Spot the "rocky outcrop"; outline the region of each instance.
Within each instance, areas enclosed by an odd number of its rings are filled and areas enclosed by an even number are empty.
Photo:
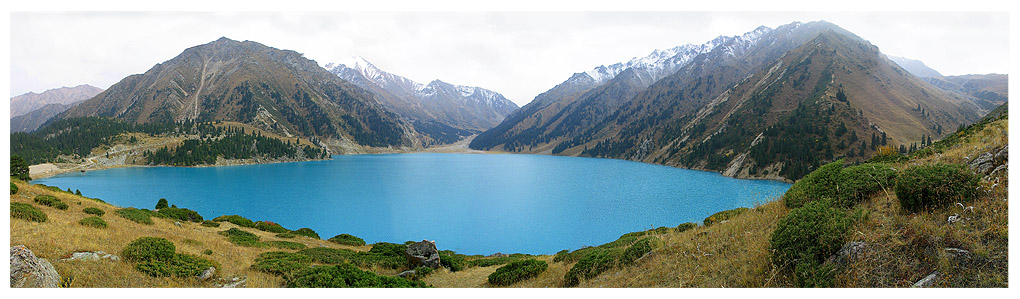
[[[423,266],[433,268],[440,268],[440,259],[438,251],[434,241],[423,240],[423,241],[409,245],[406,250],[406,257],[409,263],[414,267]]]
[[[982,153],[975,158],[967,162],[968,167],[980,174],[987,175],[1006,169],[1006,165],[1008,165],[1008,144],[999,149],[994,149],[988,152]]]
[[[106,259],[113,261],[119,261],[120,257],[116,255],[106,253],[102,251],[92,251],[88,252],[73,252],[70,257],[65,258],[60,261],[66,261],[81,260],[86,261]]]
[[[58,287],[61,278],[51,263],[41,258],[36,257],[29,249],[22,245],[10,247],[10,264],[11,288],[54,288]]]

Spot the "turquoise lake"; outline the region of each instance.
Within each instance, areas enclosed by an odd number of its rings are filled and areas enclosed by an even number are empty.
[[[789,188],[789,184],[774,181],[733,179],[716,173],[683,169],[622,160],[515,154],[448,154],[420,153],[334,156],[333,160],[255,165],[193,168],[173,167],[134,167],[75,173],[31,181],[67,189],[79,189],[85,196],[99,198],[116,206],[152,209],[159,198],[167,198],[171,204],[197,211],[208,220],[221,215],[238,214],[250,219],[274,221],[289,229],[312,228],[324,239],[343,233],[356,235],[371,243],[435,240],[439,249],[467,254],[518,253],[547,254],[610,242],[625,233],[701,220],[718,211],[740,207],[750,207],[773,200]]]

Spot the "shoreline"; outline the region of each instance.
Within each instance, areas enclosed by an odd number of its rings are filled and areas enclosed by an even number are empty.
[[[78,170],[90,171],[130,167],[213,167],[283,163],[332,160],[332,154],[330,158],[324,159],[258,161],[254,159],[248,160],[226,160],[221,158],[217,159],[217,163],[213,165],[178,166],[168,165],[153,165],[123,164],[105,165],[101,163],[92,162],[91,159],[85,159],[86,162],[77,164],[68,168],[63,168],[53,163],[46,163],[29,166],[32,180],[46,178]],[[411,150],[387,148],[372,148],[366,152],[344,153],[335,155],[391,154],[436,153],[467,154],[517,154],[550,156],[575,157],[542,153],[525,153],[471,149],[467,145],[478,135],[472,135],[454,143],[435,146],[428,148]],[[608,159],[643,163],[654,165],[690,170],[710,172],[723,175],[723,171],[719,171],[697,168],[692,168],[642,161],[612,158],[586,157],[587,158]],[[735,179],[772,181],[793,184],[793,181],[782,179],[727,176]]]

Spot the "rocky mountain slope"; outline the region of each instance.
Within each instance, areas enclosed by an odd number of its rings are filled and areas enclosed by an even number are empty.
[[[136,123],[183,121],[236,121],[284,136],[296,136],[316,139],[333,152],[363,152],[365,147],[420,147],[424,142],[409,124],[404,123],[399,116],[387,110],[367,91],[341,79],[322,68],[315,62],[294,51],[276,49],[251,41],[242,42],[222,38],[215,41],[187,49],[174,58],[159,64],[144,73],[129,76],[93,98],[57,116],[63,118],[94,116],[112,117]]]
[[[344,79],[374,93],[386,108],[419,124],[430,124],[437,127],[457,129],[475,132],[484,131],[500,123],[507,115],[519,107],[498,93],[483,88],[450,84],[437,79],[427,84],[422,84],[401,76],[386,72],[360,57],[353,57],[344,61],[327,64],[326,69]]]
[[[100,93],[103,89],[85,84],[72,87],[64,87],[48,90],[42,93],[37,93],[31,92],[16,96],[11,98],[11,118],[26,114],[39,109],[50,104],[58,104],[70,106],[74,104],[88,99]]]
[[[880,145],[896,146],[920,142],[924,136],[942,136],[961,124],[970,124],[986,111],[967,98],[934,88],[886,59],[875,46],[836,25],[823,22],[786,24],[775,29],[762,27],[740,36],[718,38],[703,45],[702,50],[683,63],[671,74],[653,82],[642,81],[639,70],[625,69],[602,85],[586,73],[576,74],[566,82],[539,96],[495,128],[479,135],[471,144],[471,148],[629,159],[685,167],[720,171],[732,176],[789,180],[798,178],[823,162],[842,157],[860,159],[876,151]]]

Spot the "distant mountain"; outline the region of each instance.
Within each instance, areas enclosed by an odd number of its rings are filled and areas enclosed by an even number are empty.
[[[50,104],[54,104],[71,105],[78,102],[86,100],[100,93],[103,89],[85,84],[72,87],[64,87],[48,90],[42,93],[38,93],[30,92],[11,98],[11,118],[29,113]]]
[[[538,96],[499,125],[475,138],[470,146],[476,149],[499,149],[508,151],[616,158],[719,171],[730,176],[794,180],[826,161],[841,158],[861,160],[882,145],[895,147],[921,141],[924,136],[942,136],[961,124],[973,122],[985,111],[967,98],[940,90],[911,75],[885,58],[874,45],[835,25],[825,22],[798,23],[772,28],[763,27],[739,36],[717,38],[700,46],[685,46],[691,55],[678,57],[672,66],[657,68],[669,73],[652,82],[644,80],[647,66],[596,68],[597,72],[612,78],[595,80],[588,72],[575,74],[565,82]]]
[[[25,114],[17,116],[11,119],[11,132],[30,132],[36,130],[50,119],[56,115],[67,110],[80,102],[80,101],[68,105],[57,103],[49,104]]]
[[[61,114],[57,118],[92,116],[106,116],[137,123],[184,121],[236,121],[252,125],[283,136],[297,136],[317,139],[334,152],[361,152],[363,146],[382,147],[418,147],[427,142],[397,115],[385,109],[372,93],[339,78],[297,52],[272,48],[252,41],[241,42],[223,38],[187,49],[172,59],[156,65],[144,73],[128,76],[107,90]]]
[[[500,123],[507,115],[519,107],[497,92],[478,87],[455,85],[438,80],[425,84],[418,83],[404,77],[383,71],[361,57],[353,57],[347,60],[325,65],[326,69],[344,79],[370,91],[374,92],[386,108],[412,120],[417,124],[430,123],[470,131],[477,133],[488,129]]]
[[[944,77],[939,72],[929,67],[919,60],[915,60],[901,57],[891,56],[887,55],[888,59],[894,62],[912,74],[918,77],[923,78],[935,78]]]
[[[1008,75],[1002,74],[987,74],[983,75],[970,75],[950,76],[923,78],[929,83],[944,90],[957,93],[971,97],[977,103],[984,109],[992,109],[1008,101]]]

